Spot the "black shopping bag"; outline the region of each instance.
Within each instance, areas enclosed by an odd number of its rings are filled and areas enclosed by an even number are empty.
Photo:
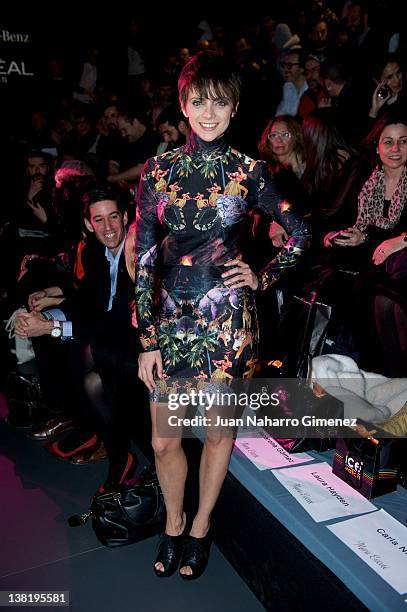
[[[333,473],[368,499],[392,492],[397,489],[398,471],[400,458],[399,453],[400,438],[379,437],[381,430],[374,426],[372,435],[368,437],[360,436],[356,438],[338,438],[334,456]]]

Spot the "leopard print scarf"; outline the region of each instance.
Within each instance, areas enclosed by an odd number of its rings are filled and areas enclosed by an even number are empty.
[[[360,231],[364,232],[370,224],[380,228],[387,229],[391,229],[397,225],[404,207],[407,203],[407,167],[405,167],[391,199],[387,217],[383,217],[385,197],[385,176],[382,167],[377,166],[371,175],[365,183],[359,195],[358,202],[358,217],[355,225]]]

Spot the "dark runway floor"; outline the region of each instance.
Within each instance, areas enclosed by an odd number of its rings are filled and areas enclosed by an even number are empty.
[[[197,582],[186,583],[177,575],[167,579],[156,578],[152,570],[157,542],[157,537],[128,547],[108,549],[99,544],[89,524],[79,528],[70,528],[67,523],[67,516],[86,510],[91,495],[104,478],[106,471],[106,460],[95,464],[78,467],[57,459],[46,452],[41,445],[26,439],[23,430],[11,429],[4,420],[5,412],[4,402],[1,396],[0,420],[0,591],[70,591],[71,609],[77,612],[172,612],[191,611],[256,612],[264,609],[214,545],[207,572]]]

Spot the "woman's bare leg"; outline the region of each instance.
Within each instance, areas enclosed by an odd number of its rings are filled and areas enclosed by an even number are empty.
[[[183,511],[183,505],[185,484],[187,473],[187,461],[181,443],[181,436],[168,438],[160,437],[157,424],[157,411],[160,410],[160,405],[151,402],[150,407],[152,422],[152,445],[154,450],[156,471],[163,494],[166,508],[167,517],[165,530],[168,535],[177,536],[184,530],[185,524],[185,514]],[[164,570],[162,563],[156,563],[155,567],[160,571]]]
[[[201,457],[199,476],[200,480],[199,485],[199,506],[190,531],[190,535],[197,538],[205,537],[209,529],[211,514],[218,498],[223,483],[228,469],[234,438],[232,430],[221,428],[207,429]],[[180,573],[189,575],[193,573],[189,566],[185,566],[180,569]]]

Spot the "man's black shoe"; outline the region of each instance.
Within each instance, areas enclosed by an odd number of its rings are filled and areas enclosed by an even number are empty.
[[[60,418],[56,418],[50,420],[44,424],[39,428],[37,428],[28,433],[27,436],[30,440],[47,441],[52,440],[61,434],[69,430],[73,429],[74,425],[72,420],[63,420]]]

